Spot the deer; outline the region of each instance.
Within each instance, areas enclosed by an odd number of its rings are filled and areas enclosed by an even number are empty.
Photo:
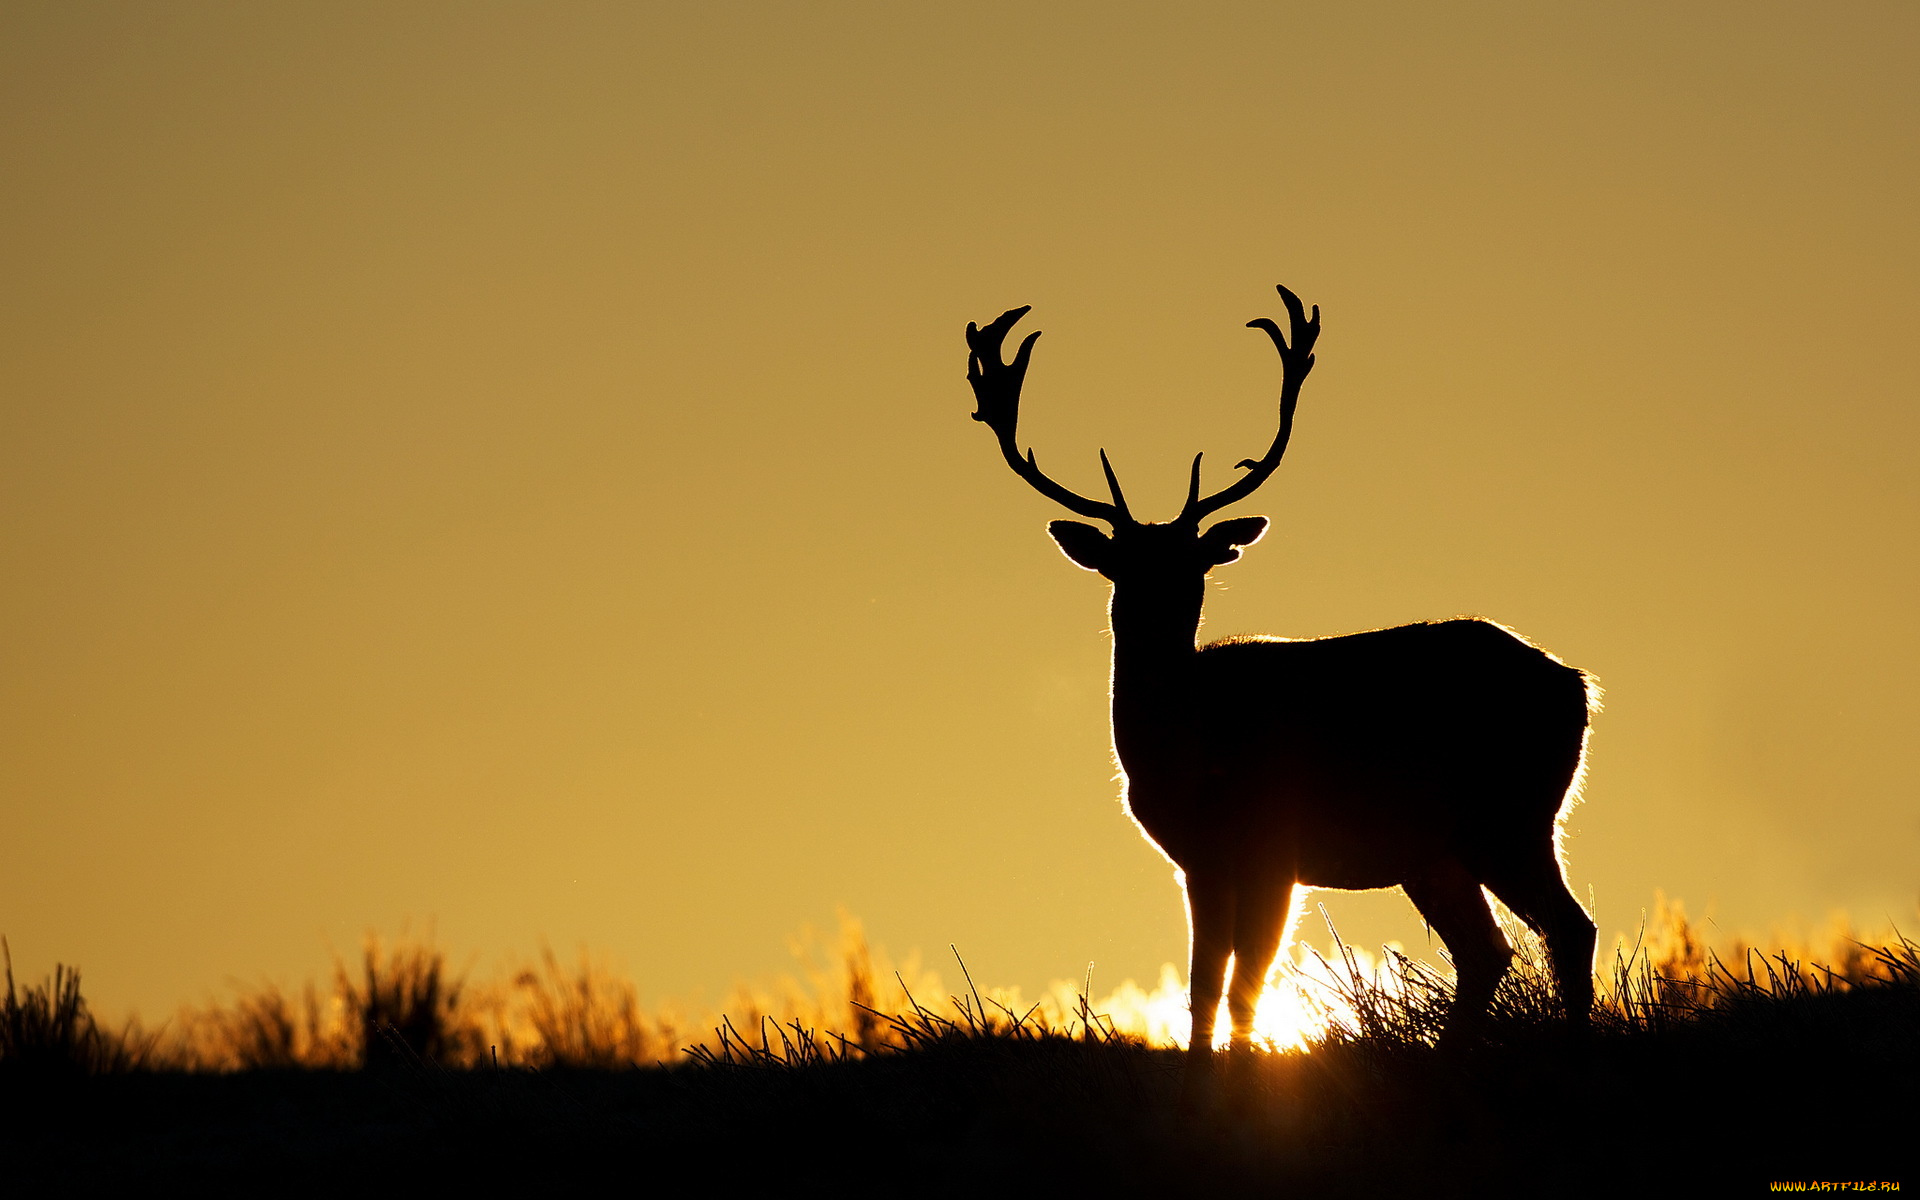
[[[1111,730],[1125,812],[1172,866],[1184,890],[1189,924],[1190,1069],[1211,1061],[1220,996],[1226,990],[1233,1050],[1250,1046],[1256,1006],[1303,888],[1362,890],[1400,887],[1449,952],[1457,979],[1438,1042],[1442,1047],[1475,1041],[1514,955],[1486,898],[1490,892],[1543,939],[1570,1029],[1588,1026],[1596,926],[1565,882],[1562,826],[1584,780],[1590,718],[1600,693],[1591,678],[1490,619],[1462,617],[1313,639],[1242,636],[1196,644],[1209,572],[1236,560],[1268,530],[1265,516],[1237,516],[1201,528],[1209,516],[1250,496],[1274,474],[1289,444],[1301,388],[1314,364],[1321,312],[1279,285],[1291,327],[1286,334],[1268,317],[1247,322],[1271,338],[1282,365],[1278,430],[1264,457],[1239,461],[1243,476],[1203,497],[1202,454],[1194,455],[1185,505],[1169,523],[1135,518],[1104,448],[1099,457],[1111,500],[1084,497],[1048,477],[1016,440],[1020,396],[1039,331],[1028,333],[1009,364],[1002,353],[1007,334],[1032,306],[1012,308],[984,327],[966,326],[974,419],[993,431],[1008,468],[1044,497],[1111,530],[1062,518],[1048,531],[1068,560],[1110,582]]]

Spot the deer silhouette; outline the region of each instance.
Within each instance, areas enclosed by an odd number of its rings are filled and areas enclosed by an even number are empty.
[[[1257,1003],[1302,886],[1355,890],[1400,886],[1452,954],[1457,981],[1442,1040],[1457,1043],[1479,1027],[1513,955],[1481,889],[1499,898],[1546,942],[1567,1017],[1584,1029],[1591,1004],[1595,925],[1564,882],[1559,827],[1582,776],[1594,684],[1585,676],[1493,621],[1461,617],[1319,639],[1237,637],[1195,646],[1207,575],[1263,536],[1266,517],[1237,517],[1201,529],[1202,519],[1249,496],[1273,474],[1287,448],[1301,386],[1313,366],[1321,315],[1282,285],[1291,340],[1268,318],[1248,322],[1270,335],[1284,367],[1278,430],[1264,458],[1239,462],[1245,474],[1212,496],[1201,495],[1201,455],[1195,455],[1186,503],[1171,523],[1135,520],[1104,449],[1100,454],[1111,502],[1081,496],[1048,477],[1016,442],[1019,400],[1038,331],[1027,334],[1010,364],[1002,359],[1005,337],[1031,306],[1010,310],[983,328],[968,323],[969,378],[978,406],[972,416],[993,430],[1008,466],[1034,489],[1077,515],[1108,523],[1112,534],[1070,519],[1050,522],[1049,531],[1069,560],[1111,581],[1111,737],[1124,780],[1123,804],[1144,835],[1174,864],[1186,892],[1190,931],[1191,1064],[1210,1052],[1222,989],[1226,986],[1234,1046],[1248,1045]]]

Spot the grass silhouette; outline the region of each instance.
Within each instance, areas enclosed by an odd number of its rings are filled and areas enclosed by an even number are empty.
[[[5,993],[0,998],[0,1086],[20,1086],[22,1080],[38,1083],[81,1076],[122,1072],[141,1066],[152,1053],[155,1040],[133,1022],[117,1032],[101,1028],[94,1019],[80,990],[79,970],[57,965],[51,978],[40,985],[17,989],[9,945],[0,937],[0,959],[4,959]]]
[[[923,971],[895,970],[852,933],[835,963],[783,997],[747,997],[703,1030],[642,1011],[633,986],[584,960],[568,969],[550,952],[497,985],[456,980],[431,946],[368,947],[354,973],[337,963],[331,992],[259,989],[176,1022],[165,1037],[95,1027],[70,970],[18,995],[9,972],[0,1055],[0,1157],[12,1179],[79,1185],[283,1181],[298,1188],[462,1182],[490,1187],[658,1178],[670,1161],[693,1165],[704,1186],[781,1185],[816,1176],[845,1188],[953,1192],[991,1186],[1096,1188],[1123,1194],[1219,1187],[1325,1195],[1611,1194],[1798,1180],[1899,1181],[1920,1093],[1920,946],[1898,934],[1876,942],[1837,936],[1825,947],[1708,946],[1677,906],[1662,906],[1648,935],[1615,953],[1586,1038],[1565,1029],[1538,945],[1524,936],[1482,1042],[1434,1050],[1451,988],[1443,970],[1392,953],[1376,968],[1338,944],[1314,982],[1330,1019],[1307,1053],[1221,1053],[1210,1087],[1182,1096],[1182,1053],[1125,1030],[1088,995],[1023,1005],[972,984],[946,995]]]

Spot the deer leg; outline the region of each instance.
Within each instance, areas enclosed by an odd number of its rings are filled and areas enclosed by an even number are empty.
[[[1402,885],[1415,906],[1446,945],[1456,968],[1456,987],[1441,1039],[1445,1045],[1471,1036],[1483,1022],[1499,982],[1510,964],[1514,953],[1500,931],[1478,882],[1457,862]]]
[[[1233,972],[1229,992],[1229,1008],[1232,1024],[1232,1044],[1237,1049],[1249,1046],[1259,1000],[1288,924],[1294,887],[1290,880],[1283,880],[1241,890],[1237,898],[1233,947]]]
[[[1544,939],[1570,1025],[1577,1031],[1587,1027],[1593,996],[1592,967],[1596,941],[1596,925],[1568,888],[1558,863],[1551,855],[1530,864],[1527,869],[1489,879],[1488,888]]]
[[[1191,950],[1189,984],[1192,1025],[1189,1047],[1190,1063],[1211,1055],[1215,1025],[1234,931],[1234,893],[1231,886],[1189,876],[1186,883],[1191,935]]]

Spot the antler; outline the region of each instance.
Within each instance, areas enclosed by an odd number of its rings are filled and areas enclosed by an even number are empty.
[[[1283,370],[1279,428],[1270,449],[1261,460],[1243,460],[1236,465],[1249,473],[1205,500],[1200,497],[1201,455],[1194,457],[1188,498],[1177,521],[1194,524],[1218,510],[1245,498],[1262,485],[1278,466],[1288,444],[1301,386],[1314,364],[1313,348],[1321,329],[1318,305],[1314,305],[1310,319],[1300,298],[1283,285],[1276,286],[1290,317],[1292,342],[1290,346],[1273,320],[1261,317],[1247,323],[1249,328],[1262,328],[1272,340],[1282,360]],[[1017,365],[1024,367],[1025,346]]]
[[[1032,348],[1041,331],[1030,332],[1021,344],[1011,365],[1003,362],[1002,347],[1010,328],[1029,312],[1032,306],[1022,306],[1006,312],[982,329],[970,321],[965,332],[969,348],[968,378],[978,406],[971,418],[986,424],[995,434],[1008,465],[1037,491],[1079,515],[1110,522],[1116,526],[1133,522],[1114,472],[1103,449],[1099,455],[1113,500],[1111,504],[1083,497],[1050,479],[1038,467],[1031,449],[1022,454],[1016,442],[1019,399]]]

